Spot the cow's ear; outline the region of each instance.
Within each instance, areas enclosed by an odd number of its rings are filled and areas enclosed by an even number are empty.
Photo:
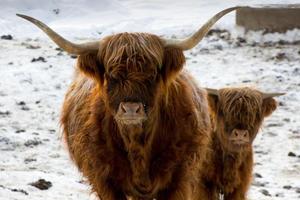
[[[91,54],[86,54],[78,56],[77,65],[80,71],[81,71],[88,76],[98,81],[100,81],[100,83],[103,83],[104,77],[104,73],[105,71],[102,62],[100,62],[98,57],[97,54],[93,54],[89,53]]]
[[[217,113],[217,109],[219,100],[219,98],[217,94],[213,94],[208,92],[208,99],[209,107],[212,112]]]
[[[263,104],[262,106],[264,117],[266,117],[270,115],[270,113],[271,115],[273,111],[276,110],[277,106],[277,103],[275,99],[273,98],[267,98],[263,100]]]
[[[178,72],[182,69],[184,64],[185,64],[185,57],[182,50],[177,48],[167,47],[164,50],[163,66],[160,67],[162,77],[165,83],[166,83],[173,79]]]

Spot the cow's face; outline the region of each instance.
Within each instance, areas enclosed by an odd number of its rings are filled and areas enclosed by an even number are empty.
[[[123,33],[105,38],[102,47],[101,53],[94,58],[90,58],[87,60],[98,60],[92,64],[86,61],[83,55],[79,57],[79,68],[96,79],[99,84],[106,101],[107,106],[117,122],[124,124],[142,124],[147,118],[152,109],[155,105],[158,96],[162,94],[163,90],[163,85],[167,84],[182,67],[185,61],[182,50],[171,48],[165,48],[162,43],[159,37],[150,34],[140,33]],[[95,70],[90,70],[90,66],[94,66]]]
[[[149,111],[154,103],[160,79],[159,71],[162,66],[163,54],[163,48],[159,40],[148,35],[140,34],[125,34],[127,33],[114,36],[108,42],[103,52],[103,62],[105,70],[104,79],[104,88],[109,106],[116,119],[121,122],[127,124],[135,124],[140,123],[146,119]]]
[[[247,88],[230,88],[220,90],[218,96],[211,96],[209,102],[215,113],[215,127],[218,137],[222,141],[223,145],[227,150],[235,152],[246,150],[250,148],[260,128],[264,118],[272,113],[276,108],[276,101],[272,98],[263,99],[262,94],[258,91],[253,89]]]

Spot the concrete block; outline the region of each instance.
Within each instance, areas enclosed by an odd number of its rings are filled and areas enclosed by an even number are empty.
[[[236,23],[237,25],[245,27],[246,30],[264,30],[267,32],[285,32],[290,29],[299,28],[300,30],[300,4],[289,4],[285,5],[281,4],[275,5],[260,5],[242,8],[236,11]]]

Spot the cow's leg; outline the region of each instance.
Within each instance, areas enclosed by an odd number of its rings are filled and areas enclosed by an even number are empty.
[[[246,197],[250,182],[251,179],[249,178],[244,180],[240,184],[230,189],[229,191],[225,192],[224,196],[224,200],[246,200]]]
[[[98,184],[93,184],[93,189],[96,193],[100,200],[127,200],[127,199],[124,193],[120,190],[116,188],[109,184],[105,183],[101,181],[100,181],[96,183]]]
[[[246,195],[238,192],[236,191],[233,192],[229,194],[225,194],[224,196],[224,200],[246,200]]]
[[[175,181],[171,183],[171,184],[168,188],[160,192],[159,193],[157,198],[155,199],[160,200],[190,200],[192,196],[192,190],[191,183],[188,181],[183,181],[177,182]]]
[[[233,192],[225,194],[224,195],[224,200],[246,200],[246,196],[248,188],[248,186],[244,185],[240,185],[240,186],[234,189]]]
[[[191,198],[191,194],[187,191],[185,190],[187,189],[181,189],[177,188],[179,189],[166,190],[162,191],[163,192],[160,192],[157,198],[157,200],[190,200]]]
[[[131,197],[127,200],[153,200],[153,198],[149,198],[135,197]]]
[[[218,200],[219,198],[219,194],[215,186],[213,185],[207,185],[201,184],[199,187],[195,188],[195,192],[192,199],[195,200]]]

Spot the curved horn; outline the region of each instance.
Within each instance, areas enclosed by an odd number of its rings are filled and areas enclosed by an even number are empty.
[[[232,8],[228,8],[220,12],[215,15],[210,19],[195,33],[191,36],[187,38],[183,39],[162,39],[163,41],[165,46],[170,46],[179,48],[183,50],[188,50],[196,46],[203,38],[207,33],[212,26],[222,17],[228,13],[234,10],[241,8],[242,7],[230,7]]]
[[[90,42],[86,43],[78,44],[73,43],[65,39],[50,28],[46,25],[40,21],[29,16],[24,15],[20,14],[15,14],[18,16],[27,20],[31,22],[37,26],[44,32],[61,48],[67,52],[71,54],[81,55],[87,53],[92,52],[96,52],[98,51],[100,46],[100,42],[99,41],[95,42]]]
[[[217,89],[208,88],[204,88],[206,89],[208,94],[210,95],[214,95],[218,96],[218,94],[219,94]]]
[[[262,93],[263,97],[263,99],[270,98],[274,97],[279,96],[285,95],[285,93]]]

